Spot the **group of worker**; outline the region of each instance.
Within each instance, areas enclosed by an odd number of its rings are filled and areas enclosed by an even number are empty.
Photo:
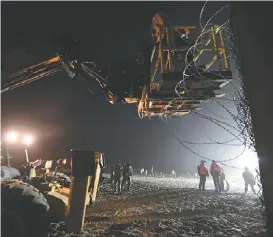
[[[197,171],[200,178],[199,185],[199,191],[205,191],[206,181],[209,174],[212,176],[215,188],[215,192],[221,192],[225,191],[224,183],[225,179],[224,169],[213,159],[209,171],[205,164],[206,161],[202,160],[201,161],[199,166],[198,164]],[[119,159],[112,168],[111,173],[111,180],[114,185],[114,193],[121,193],[121,191],[124,187],[127,183],[127,190],[130,190],[131,184],[131,178],[133,174],[133,170],[132,165],[130,161],[123,165],[120,163]],[[254,187],[255,183],[255,179],[254,176],[246,166],[245,170],[242,175],[245,183],[245,193],[249,192],[248,191],[248,187],[250,186],[254,195],[256,192]]]
[[[214,184],[216,193],[217,192],[223,192],[224,190],[224,184],[225,176],[224,169],[214,160],[213,159],[209,171],[205,165],[205,161],[203,160],[202,159],[199,166],[198,164],[197,171],[200,178],[199,187],[200,192],[205,190],[206,180],[210,173],[213,179]],[[242,175],[243,178],[245,183],[245,193],[249,192],[248,191],[248,186],[250,186],[254,195],[256,192],[254,187],[255,183],[255,179],[253,174],[249,171],[248,167],[245,167],[245,170]]]
[[[130,161],[123,165],[120,164],[122,163],[118,160],[114,166],[111,172],[111,181],[113,182],[114,186],[114,192],[117,193],[121,193],[122,187],[123,189],[126,183],[127,183],[127,189],[129,192],[131,185],[131,178],[133,174],[133,170],[132,165]]]

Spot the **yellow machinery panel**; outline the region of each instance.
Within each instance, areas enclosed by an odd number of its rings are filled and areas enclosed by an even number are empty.
[[[162,28],[154,46],[151,56],[151,78],[150,85],[143,88],[142,95],[138,107],[138,111],[141,117],[162,116],[181,116],[200,108],[198,106],[201,102],[217,96],[217,92],[220,92],[222,85],[228,83],[232,78],[223,37],[223,32],[220,26],[216,25],[211,25],[209,31],[200,36],[202,31],[192,26],[186,26],[178,25],[176,26]],[[185,29],[189,29],[191,33],[188,40],[184,40],[180,37]]]

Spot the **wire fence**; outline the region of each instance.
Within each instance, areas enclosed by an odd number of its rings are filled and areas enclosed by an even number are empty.
[[[222,91],[225,95],[224,97],[215,99],[215,98],[209,99],[228,114],[229,120],[211,110],[207,110],[204,106],[201,113],[196,111],[189,113],[199,119],[203,119],[222,129],[227,134],[231,135],[232,139],[222,142],[216,141],[212,141],[200,143],[183,140],[175,133],[171,134],[179,143],[182,147],[201,159],[212,161],[212,159],[208,158],[201,154],[200,154],[190,147],[192,145],[213,145],[213,144],[221,146],[225,145],[234,146],[240,146],[244,149],[237,155],[224,160],[217,160],[217,162],[224,166],[239,170],[245,170],[241,167],[237,167],[226,163],[240,158],[248,150],[255,152],[255,141],[248,98],[240,69],[241,65],[241,60],[238,53],[237,40],[232,30],[229,18],[218,26],[223,31],[224,41],[228,47],[226,59],[234,59],[236,63],[236,70],[238,71],[238,75],[229,84],[232,88],[232,94],[227,94],[223,91]],[[208,6],[208,1],[206,1],[201,9],[199,19],[199,26],[201,29],[201,33],[197,38],[193,46],[189,48],[185,56],[185,64],[186,66],[182,73],[181,79],[174,89],[178,97],[182,97],[178,92],[181,87],[188,92],[190,91],[186,82],[193,77],[197,79],[206,80],[213,85],[212,81],[202,75],[202,74],[206,69],[198,64],[198,61],[188,61],[189,57],[187,56],[190,54],[194,55],[198,53],[200,48],[204,47],[210,34],[212,34],[212,26],[216,17],[223,13],[224,10],[229,10],[230,6],[229,4],[225,5],[219,9],[206,21],[204,21],[204,15],[205,11]],[[257,196],[258,195],[262,203],[262,212],[264,215],[264,205],[262,185],[260,179],[259,167],[252,171],[256,173],[256,182],[259,188]],[[235,111],[231,111],[223,102],[230,102],[235,109]],[[219,70],[217,73],[220,78],[225,78]],[[167,118],[161,117],[162,121],[167,123]],[[214,116],[205,115],[206,111],[207,112]]]

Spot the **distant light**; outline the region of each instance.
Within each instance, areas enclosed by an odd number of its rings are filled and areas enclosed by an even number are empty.
[[[26,136],[24,136],[23,140],[23,144],[28,145],[34,144],[33,143],[33,137],[28,135]]]
[[[7,141],[11,142],[15,142],[17,140],[18,136],[19,135],[15,132],[9,132],[7,136]]]
[[[242,168],[247,167],[251,170],[256,170],[254,169],[258,168],[258,160],[257,153],[252,151],[251,151],[247,150],[249,151],[244,152],[242,156],[237,159],[236,165],[237,165]]]

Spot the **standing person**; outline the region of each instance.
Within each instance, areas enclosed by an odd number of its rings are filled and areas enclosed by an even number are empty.
[[[57,165],[55,169],[55,175],[59,172],[60,173],[64,173],[64,165],[66,165],[66,159],[58,159],[56,163],[57,163]]]
[[[256,194],[256,192],[254,186],[256,182],[255,183],[254,175],[250,172],[248,167],[245,167],[245,170],[242,175],[244,179],[245,183],[245,193],[249,192],[248,191],[248,186],[249,184],[251,188],[253,193]]]
[[[129,161],[128,163],[124,165],[123,172],[122,188],[123,188],[125,183],[127,182],[128,184],[128,191],[130,190],[131,182],[131,177],[133,173],[133,170],[131,162]]]
[[[176,178],[176,174],[175,170],[172,170],[172,178]]]
[[[113,178],[114,178],[115,194],[116,192],[120,193],[121,191],[121,178],[123,170],[123,168],[119,160],[117,160],[117,162],[115,166],[114,167],[114,174]]]
[[[197,171],[200,178],[199,185],[199,189],[200,191],[204,191],[205,190],[206,178],[209,177],[208,169],[207,169],[205,165],[205,161],[203,160],[202,159],[199,166],[198,164]]]
[[[222,192],[225,190],[224,179],[225,181],[225,175],[224,170],[222,167],[221,170],[222,171],[220,175],[220,188]]]
[[[154,167],[152,165],[151,172],[151,176],[154,177],[155,176],[154,171]]]
[[[217,164],[215,160],[213,160],[211,165],[210,170],[211,175],[213,178],[214,183],[215,187],[215,191],[217,192],[221,192],[220,183],[220,176],[222,171],[220,166]]]
[[[152,36],[153,40],[157,43],[159,40],[160,29],[164,27],[166,27],[170,24],[169,17],[168,17],[166,9],[158,9],[156,13],[153,15],[152,20]]]

